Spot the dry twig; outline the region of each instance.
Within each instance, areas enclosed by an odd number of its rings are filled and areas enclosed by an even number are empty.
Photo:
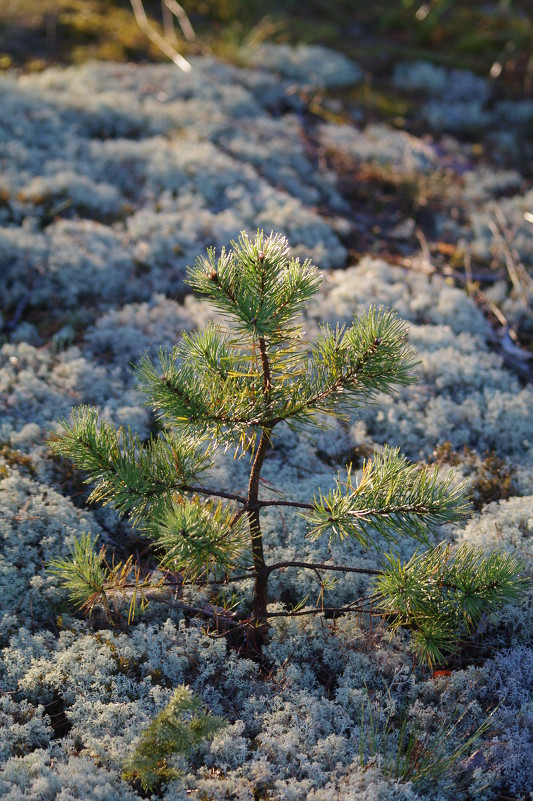
[[[177,19],[186,40],[191,41],[196,38],[190,22],[182,6],[174,0],[162,0],[162,8],[164,35],[162,36],[150,23],[147,18],[142,0],[130,0],[137,24],[146,36],[169,58],[181,69],[185,72],[189,72],[192,68],[190,63],[175,49],[178,43],[175,33],[173,19]]]

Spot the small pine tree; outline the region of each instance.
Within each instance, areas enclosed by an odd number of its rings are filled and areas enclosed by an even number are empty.
[[[406,342],[406,325],[388,310],[374,308],[348,326],[323,326],[316,341],[309,347],[302,336],[301,311],[320,286],[320,274],[310,262],[291,258],[285,237],[260,233],[252,241],[244,232],[229,252],[223,249],[218,258],[212,248],[189,272],[189,285],[204,295],[231,324],[227,329],[210,323],[203,331],[182,334],[180,343],[169,352],[161,351],[156,365],[145,355],[136,369],[138,385],[162,426],[162,434],[144,443],[130,431],[99,420],[97,410],[83,406],[73,410],[71,422],[62,421],[64,432],[51,446],[55,453],[72,459],[95,486],[89,499],[114,506],[156,543],[162,567],[191,580],[228,577],[251,555],[251,565],[244,574],[255,578],[251,621],[264,630],[268,619],[268,579],[273,570],[292,565],[315,570],[342,569],[355,572],[378,572],[377,600],[393,625],[404,625],[415,631],[415,651],[430,664],[442,660],[465,628],[470,631],[493,605],[518,598],[524,585],[521,562],[508,556],[474,554],[463,547],[451,563],[449,549],[434,547],[404,565],[392,556],[383,572],[294,562],[267,564],[260,512],[268,506],[294,507],[308,519],[310,538],[329,536],[331,542],[353,537],[367,549],[380,537],[391,544],[404,535],[430,546],[430,537],[442,523],[461,521],[469,512],[463,489],[438,480],[437,470],[410,463],[396,449],[386,448],[365,463],[360,478],[338,475],[335,488],[324,494],[319,488],[312,501],[265,499],[260,493],[260,475],[265,458],[281,423],[301,432],[312,432],[327,419],[344,415],[355,406],[368,403],[376,395],[413,382],[414,353]],[[97,576],[104,606],[117,575],[125,579],[116,566],[99,573],[87,546],[85,573],[80,550],[69,568],[65,560],[55,566],[80,607],[96,604],[95,583],[88,581],[86,598],[83,592],[84,576]],[[213,454],[220,449],[251,455],[247,495],[204,485],[200,476],[210,466]],[[468,578],[473,568],[485,579],[480,583]]]
[[[152,792],[162,784],[178,776],[178,771],[169,765],[168,760],[173,754],[186,755],[204,739],[211,739],[216,732],[227,725],[223,719],[204,712],[201,708],[201,700],[187,687],[181,684],[175,690],[171,699],[167,705],[150,723],[133,752],[124,763],[122,777],[131,783],[139,782],[145,792]]]

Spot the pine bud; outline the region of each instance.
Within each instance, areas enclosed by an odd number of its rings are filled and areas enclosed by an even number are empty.
[[[265,254],[263,251],[259,251],[258,254],[258,259],[260,263],[263,263],[265,259]]]
[[[217,271],[213,269],[209,274],[209,280],[213,282],[218,284],[218,275]]]

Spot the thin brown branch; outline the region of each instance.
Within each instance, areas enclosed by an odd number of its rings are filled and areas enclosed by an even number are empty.
[[[279,500],[274,499],[274,500],[257,500],[257,506],[261,508],[263,507],[276,506],[298,508],[306,509],[310,510],[315,509],[313,505],[309,503],[293,501]]]
[[[234,576],[227,577],[220,579],[185,580],[179,582],[179,586],[206,586],[210,585],[219,586],[237,582],[256,578],[258,574],[261,575],[269,574],[274,571],[291,567],[311,570],[315,571],[320,570],[349,573],[354,573],[364,575],[381,575],[384,571],[368,568],[354,567],[346,565],[332,565],[324,563],[311,563],[295,560],[288,560],[265,566],[261,571],[255,571],[252,567],[247,572]],[[146,586],[149,588],[157,589],[161,587],[176,587],[176,582],[172,579],[168,581],[162,581],[157,584],[150,584]],[[132,584],[126,584],[124,588],[133,588],[138,585]]]
[[[369,608],[365,609],[363,605],[357,606],[353,604],[343,607],[318,607],[310,609],[281,612],[280,611],[267,613],[267,618],[276,617],[292,617],[309,615],[324,614],[332,615],[339,614],[343,614],[353,612],[365,613],[377,616],[381,616],[382,612],[376,612]]]
[[[211,495],[235,501],[244,505],[244,511],[271,506],[277,506],[299,508],[312,510],[314,508],[312,504],[302,502],[283,500],[259,500],[250,502],[247,497],[241,495],[212,488],[187,485],[180,485],[175,488],[181,491],[205,495]]]
[[[183,484],[176,486],[176,489],[180,491],[204,495],[213,496],[235,501],[244,505],[246,509],[249,508],[247,497],[238,494],[212,488]]]
[[[345,565],[331,565],[323,563],[309,563],[302,561],[297,561],[287,560],[269,565],[266,569],[270,572],[288,567],[296,567],[315,571],[318,570],[325,570],[349,573],[354,573],[368,575],[382,575],[383,571],[374,569],[367,568],[353,567]]]

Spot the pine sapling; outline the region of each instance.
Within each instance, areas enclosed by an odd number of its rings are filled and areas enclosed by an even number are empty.
[[[431,538],[442,523],[462,521],[469,512],[464,490],[439,479],[438,470],[411,463],[396,449],[386,447],[367,461],[358,477],[348,470],[327,494],[318,488],[312,500],[266,497],[260,481],[264,461],[281,426],[309,435],[329,419],[342,417],[382,393],[412,383],[416,358],[406,339],[407,327],[391,310],[373,308],[347,326],[322,326],[316,341],[308,345],[303,337],[301,312],[320,287],[320,274],[310,262],[292,258],[285,237],[260,233],[252,240],[245,234],[217,257],[213,248],[189,270],[188,282],[227,319],[227,327],[210,323],[201,331],[182,334],[178,345],[169,351],[161,350],[156,364],[145,354],[136,369],[137,384],[160,424],[161,434],[144,443],[134,433],[99,419],[97,409],[83,406],[73,410],[71,422],[62,421],[63,433],[51,446],[55,453],[72,459],[95,486],[89,500],[112,505],[154,543],[163,570],[179,574],[182,581],[225,582],[254,578],[250,624],[265,632],[269,614],[268,580],[273,571],[292,566],[321,572],[337,571],[377,574],[376,597],[389,621],[413,629],[416,653],[429,664],[441,661],[464,631],[474,629],[482,616],[500,603],[517,598],[525,585],[522,562],[507,555],[484,555],[464,548],[451,558],[449,548],[431,546]],[[405,565],[391,556],[382,571],[295,561],[270,563],[261,525],[261,510],[271,506],[297,509],[307,520],[310,538],[329,537],[330,543],[354,538],[366,549],[409,536],[428,549]],[[247,492],[239,494],[201,479],[216,452],[229,450],[250,460]],[[79,553],[69,569],[64,561],[55,565],[76,604],[88,608],[95,591],[90,581],[96,566],[82,568]],[[103,598],[128,589],[109,570]],[[473,568],[483,581],[468,580]]]
[[[169,703],[151,722],[141,737],[133,752],[125,762],[122,775],[124,779],[132,783],[139,782],[143,790],[151,793],[161,785],[178,776],[179,772],[169,764],[170,757],[174,754],[186,755],[204,739],[211,739],[216,732],[227,725],[223,719],[203,711],[200,699],[186,686],[180,685],[175,690]]]

